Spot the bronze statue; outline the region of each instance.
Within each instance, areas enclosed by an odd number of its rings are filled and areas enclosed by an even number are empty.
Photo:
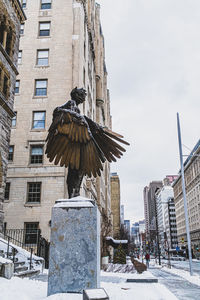
[[[54,164],[57,165],[58,163],[62,166],[68,167],[68,172],[67,181],[69,198],[70,198],[80,195],[80,186],[84,175],[93,176],[101,175],[100,170],[103,170],[103,164],[107,159],[109,162],[116,161],[115,157],[120,158],[126,150],[113,140],[116,140],[127,145],[130,144],[121,139],[124,137],[106,128],[99,125],[86,116],[82,116],[78,107],[79,104],[85,102],[86,92],[83,88],[80,89],[76,88],[71,91],[71,99],[61,106],[56,108],[53,113],[53,119],[46,141],[47,142],[46,151],[47,156],[51,162],[55,159]]]

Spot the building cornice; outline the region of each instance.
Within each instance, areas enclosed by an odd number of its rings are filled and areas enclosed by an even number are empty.
[[[22,23],[26,20],[26,16],[21,5],[21,4],[19,0],[10,0],[10,1],[12,4],[12,6],[15,11],[17,16],[20,21],[20,23]]]
[[[94,60],[95,58],[95,51],[93,38],[92,31],[90,27],[90,25],[88,21],[88,15],[87,13],[86,2],[87,4],[86,0],[76,0],[77,2],[82,3],[85,15],[85,21],[87,26],[89,41],[93,57]]]

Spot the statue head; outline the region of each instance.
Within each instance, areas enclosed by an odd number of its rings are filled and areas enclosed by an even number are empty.
[[[71,91],[70,96],[71,94],[71,99],[75,101],[77,105],[84,102],[85,100],[86,94],[87,96],[86,90],[82,88],[78,88],[76,87]]]

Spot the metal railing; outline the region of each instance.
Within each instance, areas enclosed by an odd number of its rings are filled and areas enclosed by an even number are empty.
[[[6,240],[8,240],[17,246],[19,246],[28,251],[31,252],[31,249],[33,249],[35,254],[38,255],[39,243],[41,234],[41,230],[39,229],[25,230],[27,229],[5,229],[3,233],[3,238]]]
[[[10,239],[9,236],[7,241],[2,241],[4,240],[0,239],[0,243],[3,243],[7,245],[6,257],[9,259],[11,259],[12,256],[12,260],[14,265],[14,273],[15,271],[15,257],[17,253],[17,249],[14,246],[10,245]],[[33,249],[31,247],[30,259],[29,268],[31,271],[32,267],[32,257]],[[9,251],[11,247],[12,251],[12,252]]]
[[[3,239],[7,240],[9,244],[11,241],[13,244],[22,248],[40,257],[44,258],[45,262],[45,268],[48,268],[49,256],[49,242],[41,236],[41,230],[39,229],[6,229],[2,232],[1,232]]]

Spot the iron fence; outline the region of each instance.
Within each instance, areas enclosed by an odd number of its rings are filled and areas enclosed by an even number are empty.
[[[46,239],[41,236],[41,230],[39,229],[6,229],[1,233],[3,234],[3,238],[9,242],[7,243],[13,243],[13,244],[22,248],[36,255],[44,258],[45,262],[45,268],[48,268],[49,256],[49,243]]]

